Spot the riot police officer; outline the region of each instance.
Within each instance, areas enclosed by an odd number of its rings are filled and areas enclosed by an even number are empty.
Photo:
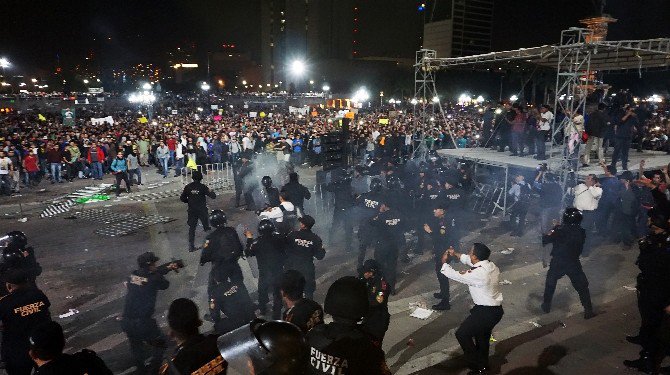
[[[286,308],[282,316],[282,320],[293,323],[299,327],[303,333],[306,333],[316,326],[323,323],[323,308],[316,302],[310,299],[303,297],[306,281],[303,275],[299,272],[295,270],[286,270],[281,277],[280,286],[281,295]]]
[[[464,190],[459,186],[459,182],[457,176],[449,175],[445,178],[443,196],[448,207],[453,210],[459,210],[464,208],[466,195]]]
[[[194,373],[211,375],[226,374],[227,364],[221,356],[217,346],[217,335],[201,335],[198,328],[202,325],[196,304],[191,300],[184,298],[180,298],[173,301],[170,305],[167,316],[170,337],[176,342],[177,347],[174,353],[161,368],[161,375],[175,374],[175,369],[177,374],[190,374]]]
[[[377,178],[373,178],[370,183],[370,191],[357,197],[356,201],[358,210],[360,217],[358,232],[359,244],[359,251],[357,263],[357,269],[360,270],[366,257],[367,248],[374,243],[375,237],[370,235],[373,232],[370,219],[377,215],[382,199],[383,191],[382,181]]]
[[[581,226],[582,214],[577,208],[569,207],[564,211],[562,225],[555,226],[552,231],[542,236],[542,245],[550,243],[554,244],[551,253],[552,257],[546,279],[544,295],[544,301],[541,306],[544,313],[549,313],[551,309],[551,304],[556,287],[557,281],[567,274],[572,284],[577,291],[581,302],[584,308],[584,318],[589,319],[595,316],[592,306],[587,278],[582,268],[579,258],[582,252],[586,236],[585,230]]]
[[[193,182],[185,186],[180,198],[181,201],[188,204],[188,214],[187,223],[189,227],[188,239],[189,243],[189,251],[195,251],[195,230],[199,219],[205,231],[210,231],[210,226],[208,219],[208,211],[206,203],[206,196],[212,199],[216,198],[216,194],[205,185],[201,183],[203,177],[201,171],[193,171],[192,176]]]
[[[279,197],[279,190],[273,186],[273,182],[271,176],[263,176],[261,180],[262,189],[260,191],[261,195],[261,199],[257,204],[257,208],[262,209],[269,207],[274,207],[279,206],[280,202]]]
[[[389,203],[383,202],[380,205],[378,214],[371,219],[372,226],[375,230],[376,239],[374,255],[374,258],[380,266],[383,273],[387,278],[389,290],[391,294],[395,293],[398,254],[400,243],[405,239],[402,231],[403,225],[403,221],[396,209],[392,208]]]
[[[30,375],[33,368],[33,362],[28,354],[29,348],[29,336],[32,330],[39,325],[51,319],[49,309],[50,303],[44,293],[29,283],[28,276],[24,270],[14,269],[7,272],[4,276],[4,281],[9,293],[0,300],[0,318],[3,328],[1,350],[2,358],[5,362],[8,375]]]
[[[362,273],[359,278],[365,283],[368,294],[370,309],[363,322],[362,326],[366,332],[370,334],[377,346],[381,347],[382,342],[390,322],[390,315],[388,311],[388,304],[389,288],[384,277],[379,263],[371,259],[369,259],[364,262]]]
[[[285,192],[281,192],[279,196],[280,203],[276,206],[269,207],[258,214],[261,219],[270,219],[275,222],[275,224],[280,234],[286,235],[295,228],[298,216],[296,211],[296,207],[288,200],[288,194]]]
[[[435,266],[435,270],[441,291],[433,295],[442,301],[431,307],[435,310],[450,310],[450,305],[449,300],[450,296],[449,291],[449,280],[445,275],[441,273],[442,264],[442,256],[447,249],[451,247],[455,249],[459,249],[459,232],[458,221],[455,215],[450,211],[448,211],[445,203],[441,203],[437,207],[433,209],[433,217],[425,223],[423,229],[427,233],[432,237]]]
[[[12,231],[0,238],[0,249],[1,253],[0,264],[0,283],[5,274],[11,270],[22,270],[26,275],[30,284],[36,286],[36,277],[41,274],[42,268],[36,260],[35,254],[33,248],[29,246],[26,235],[20,231]],[[7,292],[5,288],[0,288],[0,296],[4,296]]]
[[[300,185],[298,173],[292,171],[289,175],[289,182],[282,187],[281,192],[286,192],[289,201],[295,205],[298,215],[300,216],[304,215],[304,200],[308,200],[311,198],[311,194],[308,188],[301,184]]]
[[[640,253],[636,263],[641,271],[637,278],[638,306],[641,318],[641,327],[637,336],[630,336],[626,338],[629,342],[641,345],[642,349],[638,360],[624,360],[624,365],[637,369],[646,373],[660,373],[660,365],[668,348],[664,346],[658,336],[670,299],[670,277],[668,273],[670,266],[670,250],[669,227],[667,218],[663,215],[651,210],[651,216],[649,222],[650,233],[639,243]]]
[[[251,196],[245,188],[245,180],[251,173],[252,169],[248,158],[246,155],[242,155],[239,164],[236,162],[233,163],[233,173],[235,189],[235,197],[236,207],[240,207],[240,198],[244,195],[245,204],[248,208],[253,206],[253,200]]]
[[[131,351],[138,373],[156,374],[162,361],[162,356],[165,349],[166,341],[153,316],[158,291],[167,289],[170,283],[164,276],[171,270],[176,270],[180,267],[178,262],[171,262],[159,267],[155,263],[160,259],[152,252],[146,252],[137,257],[138,269],[132,272],[126,281],[127,291],[121,324],[129,340]],[[151,345],[151,357],[149,366],[145,368],[145,344]]]
[[[335,281],[330,287],[325,298],[324,311],[332,316],[332,323],[319,325],[307,333],[306,337],[309,348],[309,361],[306,374],[325,374],[391,374],[384,360],[384,354],[359,327],[357,323],[367,316],[369,311],[368,293],[364,282],[352,276],[346,276]]]
[[[279,319],[281,315],[281,296],[279,288],[279,281],[282,272],[285,253],[285,239],[277,232],[273,221],[269,219],[262,219],[258,225],[258,238],[254,239],[252,233],[248,230],[244,233],[247,239],[245,254],[249,257],[255,256],[257,259],[259,274],[258,281],[258,302],[261,314],[263,315],[267,313],[268,292],[273,293],[273,312],[272,316],[273,320]]]
[[[229,277],[233,282],[242,283],[243,279],[243,275],[238,260],[243,254],[243,247],[237,234],[234,228],[227,226],[227,216],[222,210],[216,209],[210,213],[210,222],[216,228],[213,232],[207,235],[202,251],[200,261],[201,266],[211,261],[212,265],[209,277],[208,286],[208,292],[211,296],[211,290],[214,284],[214,275],[219,272],[224,278]]]
[[[326,190],[333,193],[334,199],[333,218],[332,216],[331,227],[329,232],[328,241],[329,245],[333,244],[336,231],[341,224],[344,232],[345,250],[350,252],[352,249],[353,225],[352,218],[354,199],[354,193],[351,180],[347,175],[347,171],[343,168],[338,173],[333,175],[332,182],[325,186]]]
[[[234,281],[223,273],[219,271],[213,275],[214,284],[212,288],[210,300],[210,316],[214,324],[214,329],[217,334],[224,334],[244,325],[255,318],[253,305],[247,289],[242,281]]]
[[[306,278],[305,296],[311,300],[316,289],[316,283],[314,259],[321,260],[325,257],[325,252],[321,238],[310,230],[315,224],[315,219],[308,214],[298,219],[300,226],[300,230],[289,233],[286,239],[286,261],[284,267],[287,270],[297,270]]]

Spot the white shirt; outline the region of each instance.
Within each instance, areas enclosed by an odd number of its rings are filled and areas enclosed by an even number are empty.
[[[373,130],[373,132],[371,134],[373,138],[374,141],[375,139],[375,142],[380,135],[380,132],[377,130]]]
[[[580,114],[576,114],[572,119],[572,123],[568,128],[568,134],[572,134],[576,132],[575,131],[581,134],[584,130],[584,117]]]
[[[450,279],[468,285],[473,302],[477,305],[484,306],[500,306],[503,300],[503,296],[499,289],[499,280],[500,272],[497,266],[493,263],[487,260],[477,262],[475,265],[472,264],[469,255],[463,253],[460,258],[461,263],[465,264],[473,268],[469,270],[460,272],[452,268],[449,264],[445,263],[442,267],[440,272]]]
[[[12,163],[11,159],[8,157],[3,157],[5,158],[0,158],[0,175],[5,175],[9,174]]]
[[[284,214],[281,208],[277,207],[273,207],[268,211],[263,211],[259,216],[260,219],[269,219],[273,220],[277,222],[283,222],[283,218]],[[294,211],[295,209],[294,205],[290,202],[286,201],[279,204],[284,208],[285,211]]]
[[[242,138],[242,146],[244,150],[253,150],[254,146],[251,141],[250,137],[246,136]]]
[[[599,200],[602,195],[603,189],[595,186],[587,187],[583,182],[576,187],[574,189],[574,193],[575,197],[573,202],[573,206],[578,209],[582,211],[592,211],[597,209]]]
[[[546,111],[546,112],[541,114],[541,118],[547,120],[545,121],[541,121],[540,130],[545,131],[547,131],[551,129],[551,122],[553,119],[553,113],[550,111]]]

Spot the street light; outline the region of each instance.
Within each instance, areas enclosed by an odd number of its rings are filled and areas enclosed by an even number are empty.
[[[242,85],[247,85],[247,81],[246,80],[242,80]]]
[[[361,104],[369,100],[370,96],[368,91],[364,88],[366,87],[360,87],[354,94],[352,98],[352,101],[356,103],[361,103]]]
[[[329,91],[330,91],[330,86],[326,84],[325,83],[322,87],[322,91],[326,92]]]
[[[203,91],[207,91],[210,90],[210,85],[206,82],[202,82],[201,86],[200,87]]]
[[[145,83],[142,85],[142,89],[147,90],[151,90],[152,88],[151,84],[149,83]]]
[[[438,103],[439,102],[439,98],[438,96],[434,96],[432,99],[433,104],[434,103]]]
[[[8,59],[6,58],[0,58],[0,68],[4,68],[2,69],[9,67],[11,65]]]
[[[302,76],[305,72],[306,71],[306,67],[305,63],[301,60],[294,60],[291,64],[290,68],[291,72],[294,76],[298,77]]]
[[[88,79],[84,79],[83,82],[85,84],[89,84],[89,80]]]
[[[36,83],[39,81],[35,78],[32,78],[31,81],[32,83]]]
[[[517,95],[513,95],[510,97],[510,101],[512,102],[516,102],[518,100],[518,96]]]
[[[412,98],[414,99],[411,99],[410,103],[413,105],[414,105],[418,104],[418,100],[416,98]]]

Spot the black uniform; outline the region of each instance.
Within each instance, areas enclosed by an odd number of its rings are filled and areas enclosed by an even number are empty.
[[[366,285],[368,291],[370,308],[367,316],[366,316],[362,325],[363,329],[372,337],[376,344],[380,347],[390,322],[390,315],[388,311],[388,301],[389,289],[385,279],[381,276],[376,274],[369,279],[361,278]]]
[[[586,236],[585,230],[579,225],[561,225],[555,227],[550,233],[542,236],[542,240],[543,244],[553,243],[553,248],[551,253],[552,257],[547,275],[544,294],[543,308],[546,312],[550,310],[552,298],[556,288],[557,281],[565,275],[568,276],[572,284],[577,291],[581,302],[584,308],[587,313],[592,313],[592,306],[587,278],[582,268],[579,258],[582,252]]]
[[[449,290],[449,279],[443,274],[440,271],[442,267],[442,256],[446,250],[451,246],[458,251],[459,245],[459,232],[458,223],[454,215],[447,213],[441,218],[433,217],[428,221],[428,225],[432,231],[431,236],[432,238],[435,269],[440,288],[440,296],[444,303],[448,303],[450,297]]]
[[[300,230],[291,232],[286,239],[287,244],[286,251],[286,261],[284,266],[285,270],[294,270],[298,271],[304,276],[306,281],[305,290],[305,296],[312,300],[316,288],[314,258],[320,260],[326,257],[321,238],[310,230],[306,229]]]
[[[199,264],[203,265],[208,262],[212,262],[212,267],[210,272],[208,286],[208,292],[211,296],[211,289],[214,284],[214,274],[221,275],[221,280],[227,278],[236,283],[242,283],[243,279],[242,271],[239,265],[238,260],[243,253],[243,247],[235,230],[231,227],[218,227],[211,233],[206,236],[206,240],[204,244]]]
[[[319,325],[307,333],[306,337],[309,347],[309,362],[306,373],[316,375],[333,374],[342,375],[357,374],[383,375],[391,374],[386,364],[383,351],[371,341],[369,337],[356,325],[349,325],[338,322]]]
[[[465,192],[462,188],[456,187],[451,187],[453,188],[443,190],[442,197],[447,206],[451,210],[462,210],[465,206],[466,196]]]
[[[210,229],[208,218],[208,211],[206,203],[206,197],[215,198],[216,194],[205,185],[197,181],[195,181],[185,186],[180,198],[181,201],[188,204],[188,215],[187,222],[189,229],[188,239],[190,248],[194,248],[195,235],[195,231],[198,220],[200,220],[203,226],[206,231]]]
[[[663,309],[670,305],[670,276],[668,272],[670,268],[670,242],[667,234],[652,234],[640,242],[640,254],[637,261],[640,272],[637,278],[638,306],[641,316],[640,341],[644,350],[648,352],[653,361],[660,363],[667,349],[662,346],[658,337],[665,314]]]
[[[21,270],[25,272],[29,282],[32,286],[36,286],[36,277],[42,274],[42,269],[39,263],[37,262],[33,248],[29,246],[22,250],[4,249],[3,252],[3,257],[4,261],[0,264],[0,282],[3,287],[0,287],[0,296],[4,296],[8,293],[4,285],[4,280],[3,276],[7,274],[7,272],[14,270]]]
[[[298,182],[289,182],[283,186],[281,190],[288,194],[288,199],[300,212],[300,214],[304,214],[304,201],[305,199],[309,200],[311,198],[311,194],[308,188]]]
[[[360,219],[358,228],[359,248],[357,267],[361,268],[366,257],[367,248],[374,243],[375,239],[374,235],[372,224],[370,219],[377,215],[382,201],[382,194],[376,192],[370,191],[359,196],[356,201]]]
[[[177,348],[175,353],[172,358],[168,360],[161,370],[161,375],[170,375],[175,373],[173,369],[177,370],[179,374],[185,375],[190,374],[216,375],[227,373],[227,363],[221,356],[217,347],[217,335],[206,335],[198,334],[184,342]]]
[[[324,317],[323,308],[316,302],[309,299],[303,298],[295,302],[294,306],[283,312],[282,320],[292,323],[299,327],[305,334],[316,326],[324,323],[323,318]]]
[[[240,164],[234,163],[233,175],[234,177],[236,206],[239,207],[240,205],[240,198],[244,192],[245,204],[249,207],[253,207],[253,200],[250,194],[245,191],[245,186],[244,181],[247,176],[251,173],[252,169],[248,161]]]
[[[242,282],[223,281],[213,286],[210,302],[210,315],[214,323],[214,329],[217,334],[223,334],[229,332],[246,324],[255,318],[253,304],[246,288]]]
[[[273,293],[273,319],[279,319],[281,314],[282,303],[279,283],[283,268],[283,262],[285,255],[285,239],[278,234],[274,233],[270,235],[262,235],[255,239],[247,239],[246,256],[256,256],[257,260],[259,273],[258,282],[258,302],[262,314],[266,313],[266,306],[269,301],[268,292]]]
[[[94,352],[88,349],[84,349],[74,354],[62,354],[54,359],[37,368],[34,375],[61,375],[65,374],[72,375],[85,375],[89,374],[110,375],[114,374],[107,367],[103,360]]]
[[[156,373],[160,366],[166,343],[165,337],[159,328],[153,316],[155,309],[156,299],[158,291],[167,289],[170,283],[163,275],[168,272],[168,268],[162,268],[160,272],[151,272],[146,267],[132,272],[126,283],[128,291],[125,300],[122,324],[122,328],[128,337],[132,355],[137,369],[145,369],[144,361],[146,357],[145,344],[151,345],[151,359],[148,369],[148,373]]]
[[[329,232],[329,237],[328,241],[331,245],[333,242],[333,238],[337,228],[340,224],[343,226],[345,243],[345,249],[351,252],[353,232],[353,223],[351,215],[352,215],[354,202],[351,182],[348,178],[340,181],[331,183],[326,186],[326,190],[332,192],[334,196],[334,202],[333,217],[331,223],[331,228]]]
[[[0,299],[0,320],[3,326],[1,351],[3,360],[6,364],[6,370],[9,375],[29,375],[33,368],[34,364],[28,354],[29,346],[29,337],[33,328],[51,319],[49,310],[50,302],[43,292],[33,286],[23,286]]]
[[[403,230],[403,221],[396,210],[391,209],[384,212],[381,212],[371,220],[372,227],[375,229],[376,241],[374,258],[379,264],[384,275],[386,275],[391,294],[395,289],[399,248],[404,239]]]

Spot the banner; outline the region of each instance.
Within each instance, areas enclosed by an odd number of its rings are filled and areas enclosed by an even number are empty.
[[[74,126],[75,124],[75,111],[76,110],[67,108],[60,111],[63,119],[63,125],[68,126]]]
[[[379,124],[381,124],[385,125],[389,124],[389,119],[380,118],[379,120]]]
[[[355,114],[352,112],[348,112],[344,114],[344,118],[353,119],[354,119]]]
[[[215,115],[214,117],[213,115],[213,120],[216,121],[220,121],[222,120],[222,116],[220,115]]]
[[[97,88],[91,87],[89,89],[88,87],[88,92],[92,94],[99,94],[103,93],[104,89],[101,87]]]
[[[309,107],[305,106],[306,107],[295,107],[289,106],[289,112],[292,114],[308,115]]]
[[[101,125],[105,123],[105,122],[111,125],[115,124],[114,123],[112,116],[105,116],[107,117],[97,118],[91,118],[91,123],[94,125]]]
[[[218,109],[218,105],[214,104],[213,103],[210,107],[211,110],[216,110]]]
[[[38,114],[38,120],[41,121],[46,121],[45,115],[44,117],[42,114]]]
[[[144,116],[143,116],[139,118],[139,122],[142,124],[148,123],[148,119]]]

